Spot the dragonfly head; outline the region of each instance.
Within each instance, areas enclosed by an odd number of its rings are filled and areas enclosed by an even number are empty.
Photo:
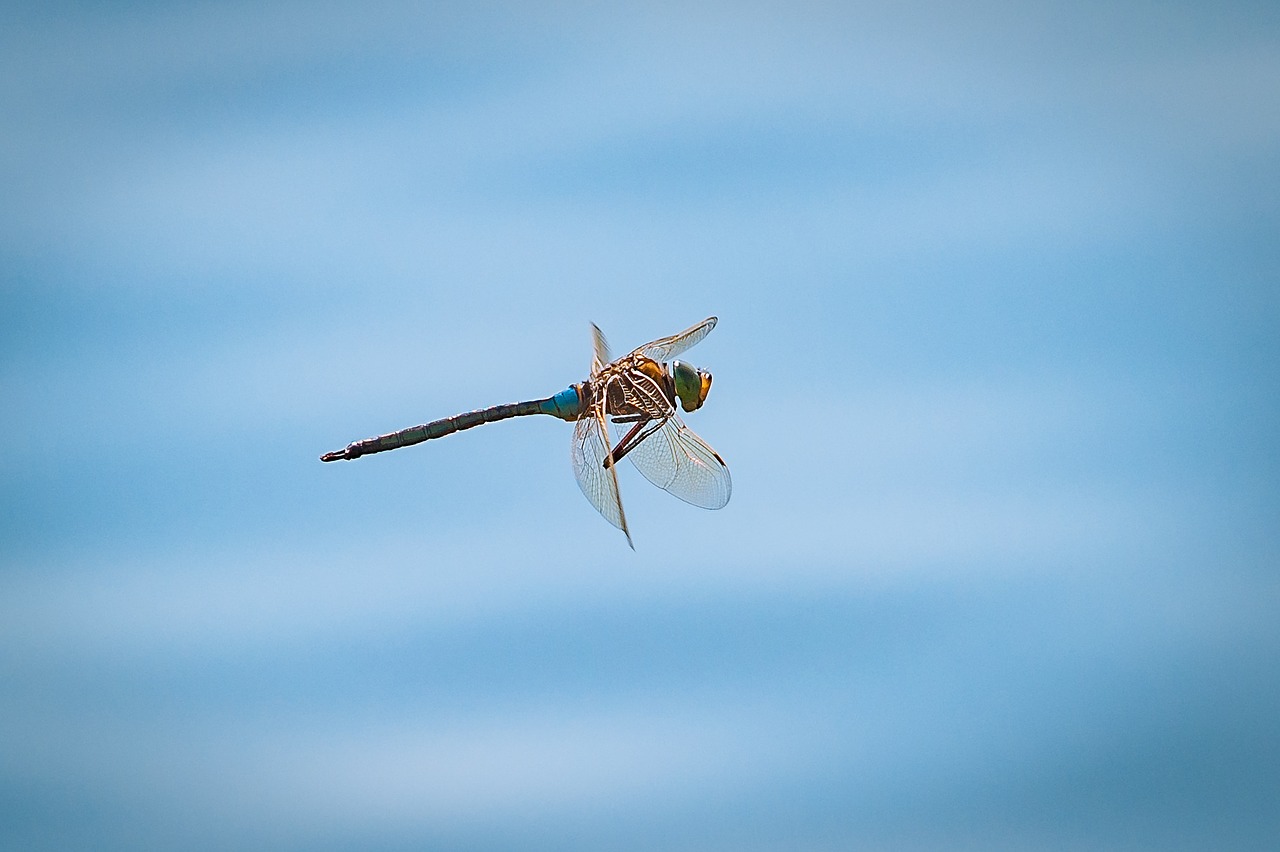
[[[672,361],[671,370],[677,395],[684,411],[689,412],[695,411],[703,405],[708,394],[712,381],[711,373],[680,361]]]

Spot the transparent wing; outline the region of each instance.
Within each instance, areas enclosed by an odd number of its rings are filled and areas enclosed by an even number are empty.
[[[656,486],[693,505],[710,509],[719,509],[726,505],[731,495],[732,485],[729,470],[719,455],[673,413],[665,422],[626,455],[643,475]]]
[[[584,495],[606,520],[625,533],[629,545],[634,549],[621,502],[615,465],[603,466],[611,450],[602,414],[598,408],[593,412],[586,413],[576,421],[571,450],[572,461],[575,477]]]
[[[677,334],[655,340],[637,348],[634,352],[659,362],[665,362],[687,350],[702,340],[714,327],[717,321],[716,317],[712,316],[693,326]]]
[[[600,328],[592,322],[593,342],[593,353],[592,375],[594,375],[600,371],[602,367],[610,363],[612,359],[608,342]]]

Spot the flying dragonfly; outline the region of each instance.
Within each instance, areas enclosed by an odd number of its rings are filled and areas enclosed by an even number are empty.
[[[718,319],[713,316],[679,333],[647,343],[614,360],[602,331],[592,324],[594,350],[590,377],[548,398],[489,407],[351,443],[343,449],[321,455],[321,461],[353,460],[365,455],[405,447],[485,424],[520,416],[547,414],[575,424],[570,451],[574,473],[581,491],[604,518],[624,533],[630,546],[634,549],[619,491],[616,463],[626,457],[654,485],[693,505],[716,510],[728,504],[732,486],[729,470],[719,455],[681,421],[676,405],[691,413],[704,405],[712,382],[712,373],[673,358],[699,343],[714,327]]]

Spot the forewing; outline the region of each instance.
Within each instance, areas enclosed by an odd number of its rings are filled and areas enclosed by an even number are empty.
[[[665,362],[687,350],[702,340],[714,327],[717,321],[716,317],[712,316],[693,326],[677,334],[655,340],[638,348],[634,352],[645,356],[659,362]]]
[[[609,443],[602,415],[597,411],[586,413],[576,421],[571,450],[572,460],[575,477],[584,495],[606,520],[624,532],[630,545],[634,550],[620,499],[615,464],[605,468],[604,462],[610,451]]]
[[[593,355],[592,376],[600,371],[602,367],[606,365],[612,361],[609,344],[600,328],[592,322],[593,342]]]
[[[681,421],[678,415],[672,414],[663,425],[625,455],[649,481],[684,501],[703,508],[718,509],[726,505],[731,495],[732,485],[729,470],[717,453]]]

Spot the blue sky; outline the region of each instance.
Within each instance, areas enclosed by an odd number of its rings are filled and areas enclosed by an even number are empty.
[[[457,848],[461,849],[1264,848],[1280,828],[1280,575],[1280,344],[1280,15],[1267,4],[782,4],[633,6],[278,2],[254,4],[31,4],[0,30],[0,394],[0,683],[0,841],[21,848]],[[546,396],[586,376],[593,320],[620,352],[716,313],[721,323],[687,358],[717,376],[707,406],[686,419],[730,464],[735,492],[724,511],[697,510],[620,471],[637,552],[582,499],[570,471],[568,424],[529,417],[347,464],[321,465],[317,456],[349,441],[485,405]]]

